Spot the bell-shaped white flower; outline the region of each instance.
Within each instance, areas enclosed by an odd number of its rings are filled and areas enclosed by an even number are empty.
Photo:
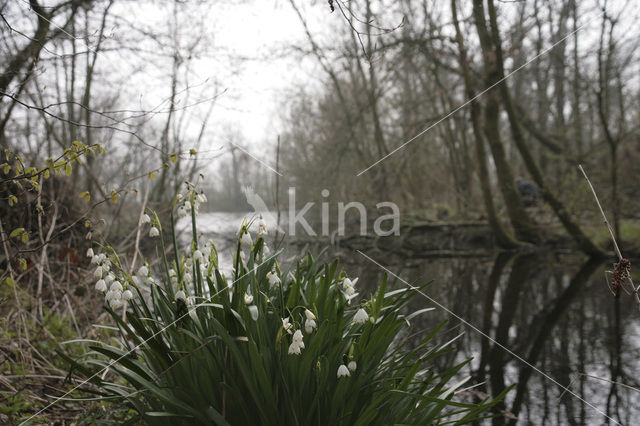
[[[133,297],[133,293],[130,291],[132,290],[125,290],[122,294],[122,299],[127,300],[131,300]]]
[[[93,264],[98,264],[100,261],[100,257],[96,255],[94,255],[91,259],[90,263]]]
[[[97,279],[98,279],[102,278],[103,272],[103,268],[100,266],[98,266],[95,270],[93,274],[93,276]]]
[[[97,291],[104,292],[107,290],[107,285],[104,279],[101,279],[96,282],[95,288]]]
[[[151,237],[158,237],[160,234],[159,229],[157,227],[153,226],[150,230],[149,235]]]
[[[122,292],[123,288],[120,282],[116,281],[115,281],[111,284],[110,288],[111,292],[116,291]]]
[[[175,299],[177,300],[181,300],[186,303],[186,295],[184,291],[180,290],[179,291],[175,293]]]
[[[108,285],[114,281],[115,281],[115,276],[113,274],[109,273],[104,278],[105,283]]]
[[[242,233],[240,240],[241,244],[249,246],[251,246],[253,242],[251,237],[247,230],[246,231]]]
[[[268,233],[266,223],[261,217],[258,222],[258,235],[265,235]]]
[[[248,307],[249,312],[252,319],[252,320],[256,321],[258,320],[259,312],[257,306],[253,305],[252,305]]]
[[[86,253],[86,257],[93,258],[95,256],[94,253],[93,249],[91,248],[89,248]]]
[[[291,331],[292,325],[290,322],[289,317],[286,318],[282,319],[282,323],[283,329],[289,333],[290,334],[292,334],[292,329]]]
[[[305,309],[305,311],[304,312],[307,319],[308,320],[315,320],[316,318],[315,314],[311,311],[309,309]]]
[[[194,261],[198,261],[202,262],[203,258],[203,253],[199,250],[195,250],[193,254],[193,259]]]
[[[175,277],[176,275],[176,271],[173,269],[169,269],[168,273],[169,275],[169,277]]]
[[[133,282],[135,286],[139,286],[141,283],[141,281],[139,277],[134,275],[134,276],[131,277],[132,281]]]
[[[290,345],[288,350],[288,354],[292,354],[299,355],[301,354],[301,347],[297,342],[293,341]]]
[[[192,274],[188,272],[186,272],[183,277],[184,282],[187,283],[191,283],[193,280]]]
[[[341,364],[338,369],[337,372],[337,377],[340,378],[344,377],[348,377],[350,376],[350,372],[348,368],[343,364]]]
[[[253,301],[253,296],[251,294],[247,293],[245,293],[244,298],[244,302],[246,305],[250,305]]]
[[[281,281],[279,277],[274,273],[272,272],[268,272],[266,275],[270,285],[273,286],[280,283]]]
[[[141,219],[141,223],[143,224],[146,224],[151,222],[151,219],[149,215],[145,213],[145,215],[144,213]]]
[[[369,316],[365,310],[361,308],[356,312],[356,313],[353,318],[353,322],[357,324],[363,324],[369,320]]]
[[[203,193],[199,193],[196,198],[198,202],[202,203],[206,203],[208,201],[206,195]]]
[[[349,371],[353,372],[357,369],[357,365],[355,361],[353,361],[353,360],[349,362],[347,366]]]
[[[123,304],[123,303],[122,299],[114,299],[116,298],[109,300],[109,304],[112,309],[116,309],[122,306]]]
[[[138,275],[142,277],[147,277],[149,273],[147,266],[143,265],[138,269],[137,274]]]
[[[315,320],[311,319],[306,319],[305,324],[305,330],[307,334],[311,334],[313,331],[317,326]]]

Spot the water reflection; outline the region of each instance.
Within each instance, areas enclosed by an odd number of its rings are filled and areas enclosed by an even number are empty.
[[[640,324],[638,308],[630,297],[614,298],[607,289],[604,272],[609,266],[597,261],[570,255],[501,253],[494,258],[456,258],[417,260],[395,259],[384,253],[369,253],[372,257],[409,282],[420,283],[433,278],[435,282],[427,288],[428,295],[490,336],[493,343],[440,309],[423,316],[418,326],[428,330],[445,318],[450,320],[450,331],[440,337],[444,342],[463,330],[466,334],[456,343],[457,349],[441,362],[474,358],[467,372],[482,384],[470,394],[497,394],[510,385],[516,385],[500,408],[501,414],[488,422],[496,425],[515,424],[633,424],[640,413],[640,393],[625,386],[640,388],[637,380]],[[347,270],[362,277],[359,283],[369,282],[373,285],[379,281],[382,271],[363,257],[342,251]],[[414,309],[432,305],[426,298],[418,297]],[[609,420],[588,404],[592,405],[614,420]],[[569,387],[573,395],[564,391],[560,385]],[[510,353],[495,342],[509,349]]]

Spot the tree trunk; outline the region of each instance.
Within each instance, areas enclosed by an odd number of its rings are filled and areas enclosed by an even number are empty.
[[[565,228],[568,233],[585,253],[596,256],[604,256],[603,252],[582,230],[567,211],[562,203],[551,191],[524,141],[519,122],[513,105],[510,96],[508,87],[504,81],[503,56],[495,8],[493,0],[488,0],[489,17],[493,43],[495,47],[495,60],[497,68],[500,92],[509,120],[512,136],[528,170],[534,180],[540,188],[543,196]],[[481,1],[477,0],[474,5]]]
[[[525,209],[521,199],[516,189],[514,179],[501,139],[499,125],[499,94],[493,90],[489,90],[485,95],[487,99],[485,107],[485,115],[484,131],[493,156],[499,184],[510,220],[518,239],[530,242],[538,242],[539,231],[535,226]],[[501,77],[496,54],[493,50],[491,38],[486,26],[484,8],[481,0],[474,0],[473,7],[473,12],[483,55],[485,84],[488,88],[498,83]]]
[[[473,86],[471,77],[463,39],[458,20],[456,2],[455,0],[451,0],[452,13],[459,53],[458,57],[464,81],[466,95],[470,102],[470,111],[471,119],[475,141],[475,148],[478,166],[478,173],[482,195],[489,224],[499,246],[506,248],[516,248],[519,244],[503,228],[498,219],[493,202],[489,178],[488,167],[486,161],[486,153],[480,120],[481,114],[481,105],[474,99],[476,95]]]

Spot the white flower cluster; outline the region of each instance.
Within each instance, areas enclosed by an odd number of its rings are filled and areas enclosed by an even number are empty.
[[[346,367],[343,363],[338,368],[337,372],[337,376],[338,378],[345,377],[349,377],[351,372],[353,372],[357,369],[357,365],[355,361],[350,361]]]
[[[182,267],[182,286],[175,270],[170,268],[169,273],[170,281],[173,286],[178,289],[175,295],[175,300],[181,300],[186,303],[190,303],[191,301],[186,295],[185,291],[193,287],[195,277],[193,275],[195,267],[199,266],[200,273],[202,277],[207,276],[210,260],[210,256],[213,246],[213,242],[209,241],[203,245],[201,249],[194,250],[190,256],[186,257]]]
[[[190,184],[186,194],[177,194],[177,209],[176,211],[178,218],[183,218],[191,215],[192,208],[196,216],[199,214],[199,210],[200,204],[208,202],[206,195],[202,191],[198,192],[198,190],[194,185]]]
[[[149,234],[150,237],[156,237],[160,235],[160,231],[158,227],[154,224],[153,224],[150,229]],[[141,224],[151,224],[151,218],[147,213],[143,214],[141,220]]]
[[[91,247],[87,252],[87,257],[91,257],[91,264],[97,265],[92,275],[97,281],[95,285],[95,289],[105,294],[105,301],[112,309],[116,309],[122,306],[124,302],[133,298],[133,293],[128,288],[126,281],[124,286],[118,279],[116,275],[111,270],[112,264],[109,258],[103,253],[96,255]]]
[[[345,278],[342,283],[341,288],[342,291],[348,303],[350,304],[351,300],[357,296],[358,294],[355,289],[355,285],[357,282],[359,278],[355,278],[354,280],[348,279],[350,278]]]
[[[293,334],[292,341],[291,345],[289,346],[288,353],[291,354],[301,355],[301,351],[305,346],[303,340],[303,336],[301,331],[300,330],[296,330]]]
[[[289,347],[288,353],[297,355],[301,354],[301,350],[305,347],[303,340],[303,335],[300,329],[293,332],[293,326],[290,321],[289,317],[282,319],[282,325],[284,330],[289,334],[293,334],[292,338],[292,342]],[[305,332],[310,335],[317,327],[315,314],[308,309],[304,309],[305,321]]]

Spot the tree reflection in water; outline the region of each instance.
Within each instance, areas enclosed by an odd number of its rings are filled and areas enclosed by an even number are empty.
[[[570,390],[621,424],[633,424],[640,412],[640,393],[628,387],[640,388],[637,376],[640,345],[640,314],[630,298],[614,298],[607,288],[604,272],[609,267],[600,261],[567,254],[518,254],[502,253],[493,258],[395,259],[386,256],[388,268],[411,283],[421,283],[435,276],[434,283],[426,289],[429,295],[564,386],[571,385]],[[506,387],[515,384],[502,407],[502,413],[490,421],[495,425],[512,424],[603,424],[614,423],[529,367],[501,348],[442,311],[436,310],[413,320],[416,327],[428,330],[444,319],[450,319],[448,332],[441,336],[443,343],[465,330],[465,335],[456,342],[457,349],[440,362],[474,357],[468,371],[480,385],[473,392],[498,393]],[[345,267],[351,273],[362,276],[360,283],[378,281],[382,273],[352,257]],[[418,297],[412,309],[430,306],[429,300]],[[420,336],[404,336],[412,341]],[[385,258],[372,254],[372,258]]]

